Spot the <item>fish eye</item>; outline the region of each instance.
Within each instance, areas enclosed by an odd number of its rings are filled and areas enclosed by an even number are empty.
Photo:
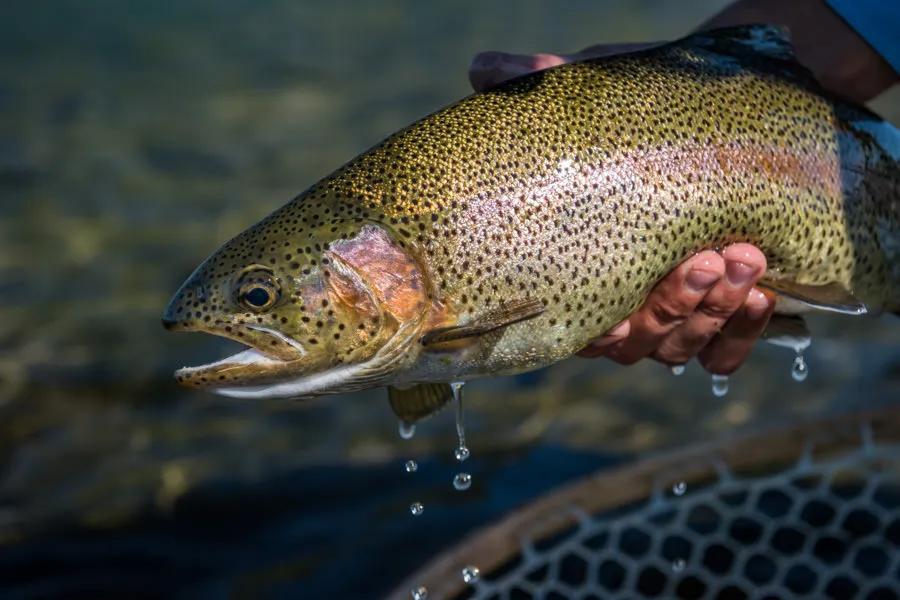
[[[278,298],[278,291],[272,287],[261,282],[252,282],[242,286],[239,292],[238,298],[241,303],[247,308],[254,311],[261,311],[269,308],[274,305]]]
[[[255,272],[250,274],[249,281],[244,281],[238,290],[237,297],[238,302],[251,311],[259,312],[272,307],[279,300],[280,296],[278,284],[272,275],[268,273]]]

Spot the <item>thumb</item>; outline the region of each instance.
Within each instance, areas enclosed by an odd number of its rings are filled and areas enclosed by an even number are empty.
[[[568,62],[567,58],[559,55],[542,53],[529,55],[511,54],[493,51],[478,53],[473,59],[469,69],[469,79],[472,86],[476,91],[483,91],[510,79],[535,71],[552,67]]]

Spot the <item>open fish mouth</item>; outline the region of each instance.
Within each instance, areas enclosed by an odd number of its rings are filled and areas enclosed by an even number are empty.
[[[176,379],[184,385],[211,388],[220,395],[247,399],[284,398],[303,399],[322,395],[356,391],[384,384],[394,371],[412,356],[412,349],[420,338],[417,334],[425,313],[403,324],[395,334],[370,357],[362,362],[333,365],[320,370],[311,367],[310,357],[305,354],[294,360],[284,360],[263,352],[256,346],[210,364],[196,367],[186,367],[176,372]],[[255,327],[255,330],[269,337],[283,335],[267,328]]]
[[[246,330],[254,335],[242,337],[217,331],[208,331],[204,332],[236,341],[249,347],[244,350],[210,363],[194,366],[186,366],[174,372],[176,381],[185,386],[197,388],[213,388],[215,392],[224,387],[247,386],[276,381],[288,377],[296,377],[303,374],[307,352],[303,346],[288,336],[267,327],[247,325]]]

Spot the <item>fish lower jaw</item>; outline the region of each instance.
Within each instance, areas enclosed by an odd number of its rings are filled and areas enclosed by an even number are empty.
[[[242,351],[214,362],[196,366],[186,366],[176,371],[174,375],[177,382],[188,387],[211,387],[226,385],[230,382],[235,383],[245,379],[247,371],[253,370],[261,372],[276,369],[284,366],[288,362],[267,355],[254,348],[249,348]]]

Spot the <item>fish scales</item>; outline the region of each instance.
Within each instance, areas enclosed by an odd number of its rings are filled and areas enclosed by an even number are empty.
[[[199,281],[210,282],[204,302],[185,296],[194,326],[222,317],[233,297],[233,274],[253,260],[285,280],[309,278],[324,270],[318,293],[328,286],[328,248],[350,244],[368,224],[387,232],[386,250],[359,254],[404,256],[376,269],[383,281],[374,287],[395,290],[389,303],[420,317],[422,327],[465,325],[517,298],[531,298],[544,305],[540,315],[481,335],[465,347],[433,352],[416,349],[392,375],[392,382],[413,383],[527,371],[566,358],[637,309],[658,280],[693,252],[741,241],[754,243],[766,254],[770,278],[809,286],[838,285],[871,307],[897,310],[900,291],[897,244],[900,219],[897,131],[864,109],[836,101],[818,92],[806,73],[785,58],[780,35],[771,28],[741,28],[633,54],[576,63],[525,76],[487,92],[474,95],[417,122],[359,156],[226,245],[197,271],[181,293],[189,295]],[[299,292],[283,309],[237,317],[274,330],[290,329],[289,338],[333,356],[329,368],[370,358],[374,341],[397,332],[399,325],[387,328],[384,316],[337,315],[324,298]],[[756,43],[775,41],[774,51]]]

